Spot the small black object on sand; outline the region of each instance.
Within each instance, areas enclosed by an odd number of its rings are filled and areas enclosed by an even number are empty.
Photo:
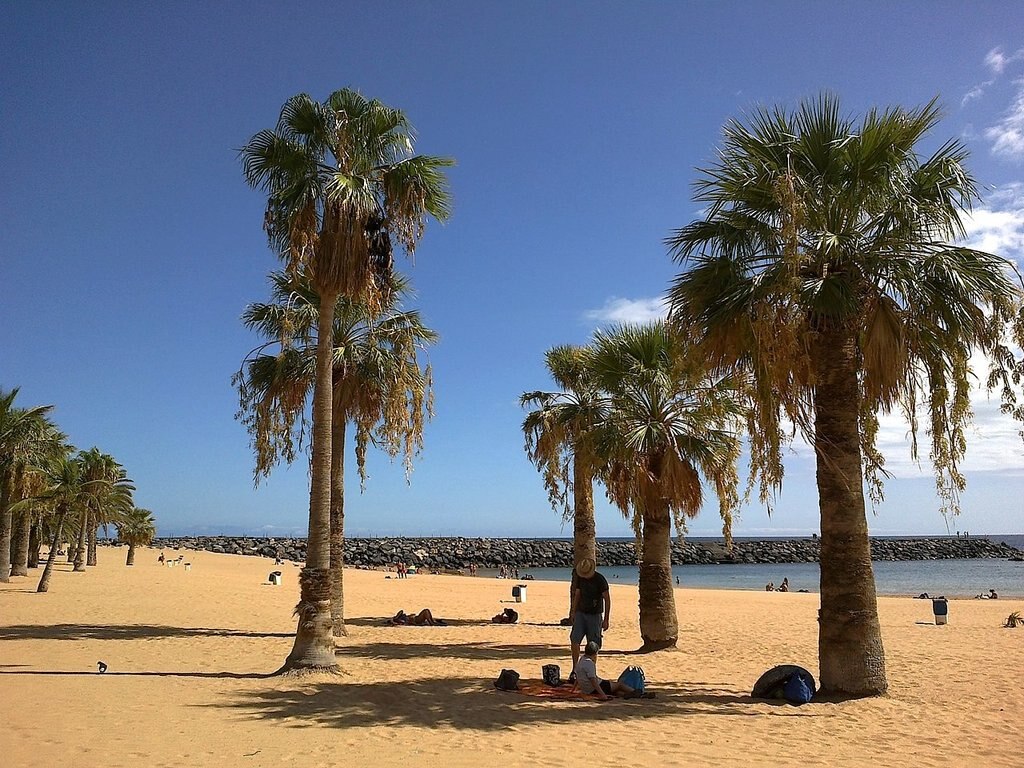
[[[107,664],[102,661],[97,661],[98,672],[102,674],[106,671],[108,667]]]

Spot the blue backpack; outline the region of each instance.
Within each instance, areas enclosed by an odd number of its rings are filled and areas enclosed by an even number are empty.
[[[619,676],[618,681],[633,690],[642,693],[644,690],[646,681],[644,672],[640,666],[628,666]]]

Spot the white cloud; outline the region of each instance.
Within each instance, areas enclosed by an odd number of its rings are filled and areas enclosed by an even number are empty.
[[[1009,55],[1005,55],[1001,47],[997,47],[989,51],[984,60],[985,65],[995,74],[1001,74],[1005,69],[1007,65],[1016,61],[1024,60],[1024,48],[1018,50],[1014,53]]]
[[[1012,103],[996,124],[986,129],[984,136],[992,142],[992,153],[1001,156],[1011,159],[1024,159],[1024,79],[1018,79],[1015,83],[1017,91]]]
[[[998,189],[989,194],[985,206],[976,208],[963,219],[967,235],[966,241],[969,246],[1015,260],[1019,264],[1024,264],[1024,184],[1017,182]]]
[[[611,298],[600,309],[588,310],[583,314],[588,321],[604,324],[633,324],[649,322],[665,318],[668,311],[667,301],[661,297],[635,299]]]

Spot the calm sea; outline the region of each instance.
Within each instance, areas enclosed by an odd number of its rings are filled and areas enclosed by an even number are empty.
[[[885,595],[917,595],[924,592],[951,597],[972,597],[995,589],[1001,598],[1024,598],[1024,563],[993,559],[954,560],[881,562],[873,563],[877,593]],[[792,590],[806,589],[812,592],[818,591],[819,570],[817,563],[795,563],[791,564],[738,564],[673,566],[673,573],[682,587],[762,591],[767,582],[781,583],[783,578],[788,578]],[[612,584],[637,584],[638,573],[635,567],[601,567],[601,571]],[[527,573],[543,580],[569,581],[571,569],[549,568],[521,569],[520,577]],[[1024,535],[990,535],[985,537],[1024,550]]]

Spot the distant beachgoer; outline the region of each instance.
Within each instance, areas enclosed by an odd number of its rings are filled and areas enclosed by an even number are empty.
[[[595,694],[602,701],[614,696],[628,697],[634,694],[634,690],[628,686],[618,681],[603,680],[598,676],[596,663],[600,648],[597,642],[591,641],[586,644],[583,657],[574,665],[576,685],[580,693],[587,694]]]
[[[163,552],[161,552],[157,561],[162,565],[165,561],[165,556]]]
[[[789,586],[788,577],[785,577],[779,587],[777,591],[782,592],[789,592]]]
[[[989,599],[998,599],[998,595],[994,589],[990,589],[989,594]]]
[[[518,612],[511,608],[505,608],[502,612],[492,617],[491,622],[498,624],[514,624],[518,622],[519,616]]]
[[[415,626],[436,625],[446,626],[445,620],[435,618],[429,608],[425,608],[415,615],[408,614],[400,609],[389,621],[392,625],[402,626],[411,625]]]
[[[680,580],[679,576],[676,576],[675,579],[675,583],[676,585],[680,585]]]
[[[774,582],[768,582],[765,586],[765,591],[767,592],[771,592],[775,590],[775,587]]]
[[[589,641],[594,641],[599,649],[602,641],[602,631],[608,629],[610,617],[610,596],[608,583],[604,576],[597,571],[595,562],[589,558],[582,558],[575,568],[576,582],[573,592],[570,617],[573,621],[570,639],[573,667],[574,671],[580,656],[580,649],[584,636]]]

